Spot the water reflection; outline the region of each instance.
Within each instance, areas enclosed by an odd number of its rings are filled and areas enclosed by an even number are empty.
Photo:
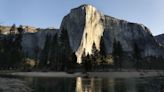
[[[101,83],[101,79],[99,78],[94,79],[96,78],[85,78],[77,77],[76,82],[76,92],[101,92],[101,87],[102,87]]]
[[[164,78],[143,78],[134,79],[136,78],[120,79],[102,78],[86,78],[78,77],[76,78],[24,78],[28,83],[28,84],[33,90],[33,92],[164,92]]]
[[[33,92],[76,92],[75,90],[76,84],[76,80],[72,78],[24,78],[26,79],[23,79],[27,81],[29,86],[33,89]]]
[[[89,78],[89,79],[78,77],[76,80],[76,92],[136,92],[136,83],[134,79],[109,79],[93,78]]]

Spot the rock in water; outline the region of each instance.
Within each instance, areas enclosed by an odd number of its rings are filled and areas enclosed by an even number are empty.
[[[68,33],[70,40],[70,44],[72,48],[76,53],[78,59],[78,63],[81,63],[81,56],[85,48],[85,52],[91,54],[93,42],[94,43],[96,44],[96,47],[99,51],[100,43],[100,39],[102,35],[105,42],[105,46],[108,54],[112,53],[113,44],[113,40],[115,39],[120,42],[125,52],[132,52],[133,50],[134,44],[137,44],[138,46],[142,51],[142,55],[145,56],[162,56],[164,52],[164,48],[160,47],[159,45],[154,38],[148,28],[141,24],[134,23],[128,22],[124,20],[117,19],[113,17],[101,14],[100,12],[96,10],[96,8],[90,5],[81,5],[80,7],[72,9],[69,14],[65,16],[63,20],[61,25],[60,30],[64,29],[68,31]]]

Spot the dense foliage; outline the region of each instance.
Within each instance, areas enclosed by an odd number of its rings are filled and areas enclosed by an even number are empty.
[[[10,34],[6,37],[2,39],[1,38],[0,45],[0,67],[3,69],[18,69],[16,68],[20,67],[22,60],[23,62],[23,56],[24,58],[22,51],[21,43],[22,39],[22,34],[23,30],[22,26],[21,26],[17,28],[16,27],[15,24],[11,27],[10,32]],[[19,30],[18,31],[17,35],[16,33],[16,29]]]

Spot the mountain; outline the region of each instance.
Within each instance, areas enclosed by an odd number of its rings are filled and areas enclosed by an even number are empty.
[[[155,36],[155,38],[157,41],[159,43],[164,46],[164,34],[160,34],[160,35]]]
[[[21,45],[22,45],[22,49],[26,56],[32,58],[39,58],[39,56],[45,44],[46,36],[48,35],[52,36],[59,32],[59,29],[49,28],[44,28],[46,29],[41,28],[37,28],[30,26],[23,26],[24,31],[23,32],[22,40]],[[1,24],[0,28],[1,32],[0,38],[3,38],[4,36],[9,34],[10,32],[11,26],[2,26]],[[18,32],[17,27],[16,27],[15,31],[16,33]]]
[[[164,52],[164,48],[160,47],[158,43],[156,41],[148,28],[141,24],[128,22],[128,21],[117,19],[113,17],[106,15],[104,15],[97,10],[96,9],[96,8],[91,5],[82,5],[78,7],[71,10],[69,14],[65,16],[63,20],[61,25],[60,30],[64,30],[68,31],[69,36],[70,40],[70,44],[73,50],[76,51],[77,59],[78,57],[78,62],[81,63],[81,57],[84,49],[86,53],[91,53],[93,43],[95,43],[98,50],[99,50],[100,45],[100,39],[102,35],[105,43],[106,51],[106,53],[111,54],[113,49],[113,43],[114,39],[115,39],[120,42],[122,46],[124,51],[127,52],[132,53],[133,51],[134,44],[137,44],[140,49],[142,52],[143,57],[150,56],[154,56],[156,57],[163,56]]]
[[[23,34],[22,42],[21,43],[23,51],[27,57],[36,58],[40,58],[40,54],[43,49],[44,48],[47,35],[49,35],[49,37],[53,37],[56,33],[60,37],[61,32],[62,30],[67,31],[71,48],[76,54],[77,58],[77,62],[80,63],[82,62],[81,57],[85,50],[85,54],[92,54],[92,47],[95,42],[96,49],[100,50],[100,43],[101,37],[104,41],[106,53],[109,55],[112,54],[113,50],[113,46],[114,40],[119,41],[123,49],[127,56],[133,54],[134,52],[134,45],[137,45],[141,53],[143,58],[151,56],[156,57],[163,57],[164,53],[164,47],[158,44],[160,43],[157,43],[162,41],[158,39],[161,38],[162,40],[161,36],[157,36],[154,38],[152,34],[148,28],[142,24],[134,23],[119,19],[106,15],[103,14],[94,7],[90,5],[85,4],[73,9],[71,9],[70,13],[66,15],[63,19],[61,24],[60,29],[50,29],[52,28],[43,29],[26,26],[27,27],[23,27],[25,31]],[[1,31],[1,34],[8,34],[11,27],[5,26],[6,27],[2,26],[0,27]]]

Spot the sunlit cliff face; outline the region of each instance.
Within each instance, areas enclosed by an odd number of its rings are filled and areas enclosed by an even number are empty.
[[[62,22],[64,29],[67,29],[68,33],[70,36],[70,41],[71,47],[76,51],[77,59],[78,57],[77,62],[80,63],[81,63],[81,55],[82,55],[85,48],[86,55],[87,53],[91,54],[93,42],[96,46],[99,51],[99,47],[100,39],[103,33],[104,27],[103,29],[102,17],[101,13],[96,10],[96,8],[90,5],[83,5],[79,7],[71,10],[70,14],[65,17],[64,20],[69,20],[65,22]],[[74,18],[71,20],[69,19]]]
[[[118,19],[107,15],[102,15],[98,10],[97,12],[96,8],[90,5],[82,5],[82,6],[72,9],[69,14],[65,16],[61,24],[61,25],[60,29],[64,29],[68,31],[69,39],[70,44],[73,51],[76,52],[77,60],[78,64],[82,62],[81,57],[85,49],[85,54],[91,54],[92,48],[93,43],[95,43],[97,49],[99,50],[100,44],[101,36],[103,36],[104,43],[106,48],[106,52],[107,54],[111,54],[113,50],[113,42],[115,38],[117,42],[118,41],[119,41],[124,51],[129,53],[133,52],[134,43],[136,43],[141,50],[142,48],[142,56],[159,56],[163,55],[164,51],[164,49],[161,49],[153,37],[149,29],[143,25],[141,24],[133,23],[123,20]]]
[[[85,48],[85,52],[91,54],[92,48],[93,43],[95,43],[95,44],[97,48],[98,49],[99,49],[100,39],[102,35],[103,31],[103,27],[101,19],[101,14],[98,12],[97,11],[95,8],[89,5],[90,6],[84,7],[86,12],[85,21],[84,31],[81,42],[80,47],[78,49],[76,55],[77,53],[78,59],[78,63],[81,63],[81,57],[82,53],[84,50]]]

